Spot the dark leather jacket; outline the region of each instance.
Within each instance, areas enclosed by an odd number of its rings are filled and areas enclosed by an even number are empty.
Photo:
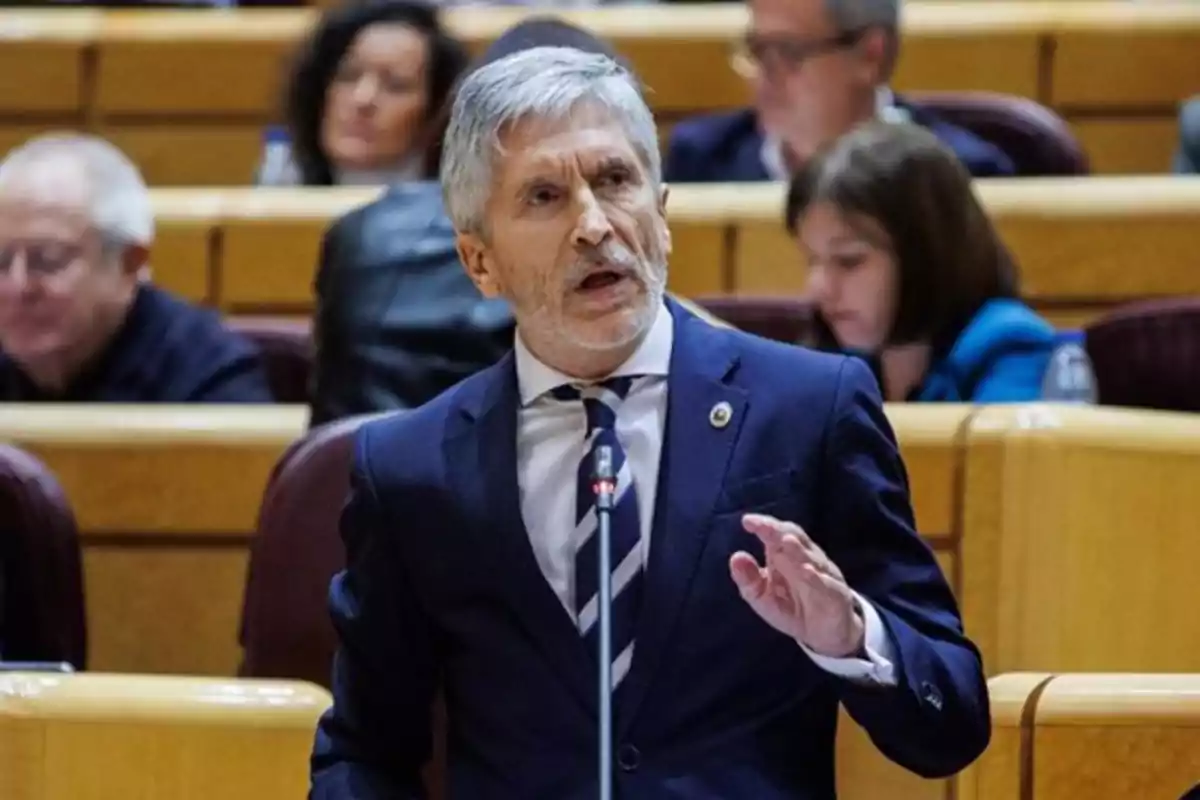
[[[410,182],[391,187],[381,198],[338,219],[325,235],[315,286],[317,307],[314,323],[315,360],[312,393],[312,425],[355,414],[419,406],[462,379],[498,360],[512,345],[514,324],[506,302],[484,299],[465,272],[457,256],[453,228],[444,211],[440,186],[435,182]]]

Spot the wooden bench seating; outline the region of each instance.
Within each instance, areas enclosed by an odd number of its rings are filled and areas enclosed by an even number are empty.
[[[5,47],[0,60],[0,147],[6,147],[37,130],[65,125],[84,126],[109,136],[142,164],[151,182],[160,185],[238,185],[249,181],[258,158],[264,124],[276,116],[282,77],[294,46],[313,22],[315,10],[253,10],[200,16],[188,11],[0,11]],[[990,90],[1034,98],[1058,110],[1074,125],[1099,172],[1160,172],[1166,169],[1174,143],[1176,103],[1200,89],[1193,55],[1200,50],[1200,7],[1186,3],[1133,5],[1123,2],[1033,3],[934,2],[909,3],[904,12],[905,41],[895,85],[901,90]],[[731,43],[746,26],[746,12],[739,3],[571,11],[564,15],[613,40],[654,90],[651,99],[665,126],[690,113],[737,107],[747,103],[747,90],[728,65]],[[524,12],[513,8],[471,8],[449,12],[449,25],[477,52]]]
[[[908,468],[919,526],[959,599],[968,632],[980,647],[990,674],[1024,670],[1200,671],[1200,635],[1190,621],[1195,562],[1193,494],[1200,477],[1200,420],[1190,415],[1039,404],[981,407],[930,404],[887,407]],[[126,407],[78,408],[11,406],[0,409],[0,441],[18,442],[55,470],[78,515],[83,544],[92,668],[103,671],[233,675],[240,660],[237,636],[249,549],[262,492],[277,458],[306,427],[306,411],[299,407]],[[839,787],[849,800],[945,800],[948,782],[919,780],[878,757],[860,730],[848,723],[839,741]]]
[[[1196,231],[1200,228],[1200,177],[983,180],[976,185],[1021,267],[1024,294],[1059,325],[1074,326],[1126,301],[1173,295],[1200,294]],[[160,234],[152,258],[155,281],[192,299],[242,314],[297,314],[312,310],[311,284],[321,238],[331,219],[378,196],[378,189],[345,188],[320,190],[162,189],[153,192]],[[670,287],[680,295],[801,293],[805,282],[801,256],[782,228],[783,187],[776,184],[675,186],[669,201],[674,247]]]
[[[0,672],[0,796],[8,800],[102,800],[106,798],[171,798],[175,800],[252,800],[304,796],[308,786],[308,760],[317,718],[332,702],[327,690],[302,682],[86,673],[70,674]]]
[[[1200,633],[1185,623],[1195,554],[1191,497],[1200,478],[1200,419],[1187,414],[1033,404],[989,406],[901,404],[887,407],[908,465],[918,522],[960,599],[969,631],[984,651],[991,674],[1022,670],[1200,670]],[[233,674],[239,661],[236,639],[247,553],[263,489],[278,456],[307,426],[303,407],[34,407],[14,405],[0,409],[0,440],[18,443],[45,461],[58,476],[78,515],[84,547],[92,663],[97,670]],[[1116,574],[1142,588],[1112,592]]]
[[[957,800],[1128,800],[1132,798],[1182,800],[1187,792],[1200,786],[1200,674],[1072,673],[1054,675],[1017,673],[998,676],[989,682],[994,725],[992,742],[984,756],[957,779]],[[1160,630],[1168,637],[1169,626]]]

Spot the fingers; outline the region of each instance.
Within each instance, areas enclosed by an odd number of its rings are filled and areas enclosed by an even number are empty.
[[[760,514],[745,514],[743,518],[743,528],[758,537],[763,543],[768,561],[782,560],[788,566],[783,570],[790,578],[798,579],[797,570],[805,563],[811,563],[820,571],[844,581],[841,571],[799,525]]]
[[[761,568],[753,556],[745,552],[737,552],[730,558],[730,567],[731,575],[741,594],[747,601],[756,601],[762,598],[768,587],[768,578],[765,570]]]

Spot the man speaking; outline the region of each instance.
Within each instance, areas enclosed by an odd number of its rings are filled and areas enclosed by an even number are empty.
[[[605,56],[542,46],[488,64],[469,75],[456,95],[440,175],[462,262],[484,295],[508,299],[518,326],[512,353],[421,408],[364,425],[357,438],[350,499],[341,523],[348,564],[331,585],[332,614],[341,640],[334,668],[334,706],[320,722],[312,765],[314,798],[414,798],[422,795],[421,769],[431,753],[431,705],[440,689],[447,709],[449,797],[584,800],[596,796],[598,561],[596,515],[588,482],[594,447],[609,446],[617,479],[611,522],[614,794],[623,799],[829,800],[835,796],[833,750],[839,701],[890,759],[923,776],[951,775],[979,756],[989,738],[988,700],[979,654],[963,633],[955,603],[930,551],[915,533],[904,469],[872,375],[862,363],[710,326],[664,297],[670,241],[655,124],[632,75]]]

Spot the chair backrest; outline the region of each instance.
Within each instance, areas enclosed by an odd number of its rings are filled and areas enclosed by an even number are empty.
[[[354,437],[360,425],[374,415],[345,418],[313,429],[284,452],[267,485],[252,546],[243,609],[240,638],[245,653],[240,675],[247,677],[305,680],[326,687],[330,686],[332,659],[337,644],[327,608],[328,589],[333,576],[344,567],[344,553],[339,534],[339,518],[348,494]]]
[[[796,296],[730,296],[700,296],[694,300],[699,306],[718,318],[741,330],[766,338],[791,344],[799,343],[807,339],[812,326],[812,307],[810,301]]]
[[[1065,121],[1053,111],[1031,99],[988,92],[922,92],[909,95],[910,100],[951,123],[967,130],[998,147],[1012,159],[1019,175],[1087,175],[1090,171],[1089,161],[1082,147]]]
[[[333,576],[344,567],[344,552],[339,533],[339,521],[348,492],[356,431],[366,422],[397,411],[343,418],[313,428],[285,452],[275,469],[265,491],[249,565],[240,636],[245,656],[239,673],[243,677],[304,680],[328,688],[331,684],[331,669],[337,641],[327,607],[328,590]],[[433,753],[424,775],[428,798],[439,800],[443,797],[446,752],[444,707],[439,697],[434,709]]]
[[[310,320],[300,319],[263,317],[231,317],[226,320],[227,327],[251,340],[259,347],[267,374],[269,385],[276,402],[307,404],[314,356]]]
[[[78,670],[86,667],[87,638],[80,545],[74,515],[63,490],[49,469],[35,457],[13,446],[0,444],[0,655],[6,662],[68,662]]]
[[[1086,327],[1086,348],[1093,365],[1101,404],[1179,411],[1200,411],[1200,297],[1143,302],[1121,307]]]

